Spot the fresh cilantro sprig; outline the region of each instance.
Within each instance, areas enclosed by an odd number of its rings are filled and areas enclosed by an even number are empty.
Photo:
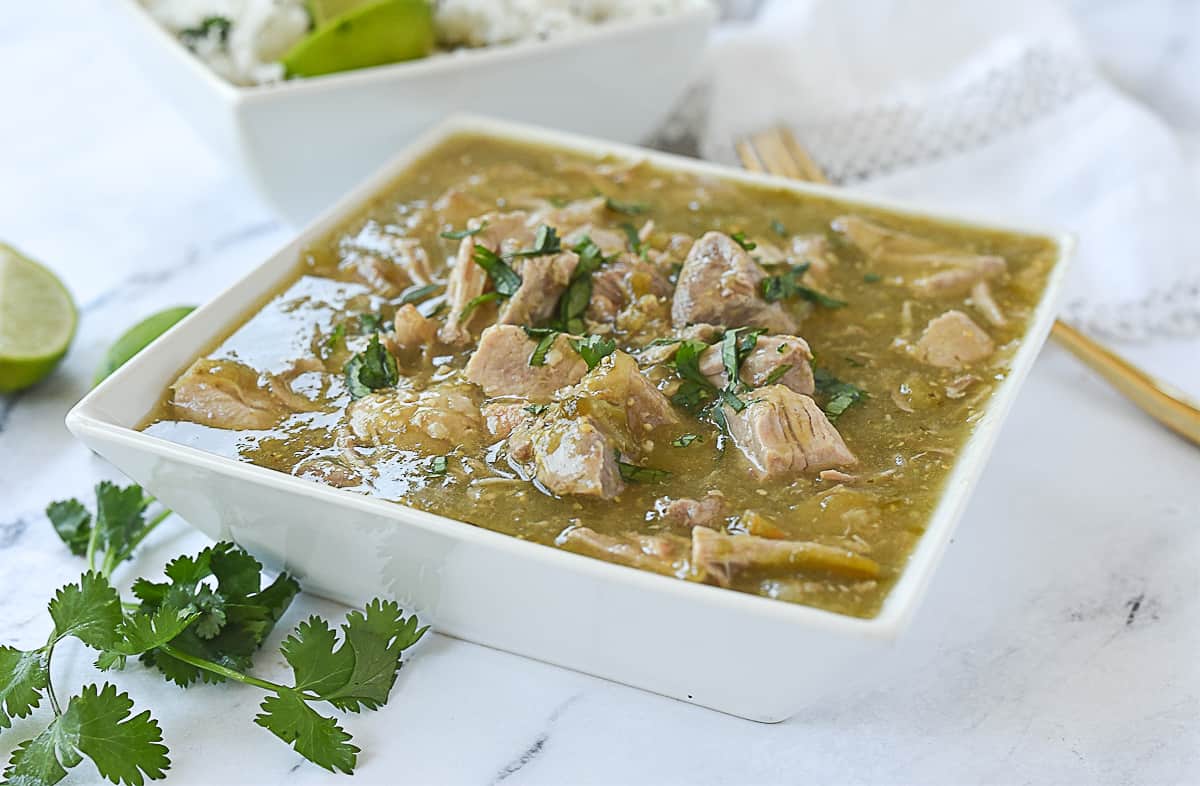
[[[88,569],[78,581],[60,588],[47,606],[53,629],[45,645],[28,651],[0,645],[0,732],[32,714],[46,699],[52,716],[43,731],[17,745],[3,774],[7,782],[27,786],[52,786],[88,757],[104,779],[133,786],[164,777],[170,763],[159,724],[147,710],[134,715],[134,701],[111,684],[89,684],[62,703],[56,695],[50,669],[56,646],[70,637],[99,652],[95,667],[103,671],[124,668],[131,657],[139,657],[179,685],[230,680],[268,692],[255,720],[311,761],[331,771],[352,773],[359,750],[334,718],[321,714],[312,705],[326,702],[341,711],[375,710],[387,702],[402,661],[401,654],[428,630],[390,601],[374,600],[361,612],[350,612],[338,634],[317,616],[304,621],[280,646],[294,677],[291,686],[265,680],[247,673],[255,654],[300,589],[286,572],[262,587],[262,564],[232,543],[217,543],[194,556],[175,559],[165,567],[165,582],[135,581],[136,603],[123,601],[110,582],[110,575],[171,512],[162,510],[147,520],[146,511],[154,502],[138,486],[120,487],[105,481],[96,487],[97,502],[94,516],[77,499],[52,503],[46,510],[51,524],[72,553],[87,559]]]

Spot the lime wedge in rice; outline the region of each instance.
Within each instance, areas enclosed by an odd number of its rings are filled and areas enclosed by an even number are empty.
[[[370,2],[370,0],[308,0],[306,5],[313,22],[314,27],[319,28],[336,18]]]
[[[0,243],[0,392],[12,392],[32,386],[49,375],[64,356],[75,333],[77,322],[77,311],[70,294],[60,280],[48,269],[6,245]]]
[[[285,54],[282,60],[288,76],[315,76],[420,58],[432,53],[434,43],[434,28],[431,8],[428,0],[374,0],[366,3],[336,0],[337,7],[348,6],[348,10],[322,24]]]

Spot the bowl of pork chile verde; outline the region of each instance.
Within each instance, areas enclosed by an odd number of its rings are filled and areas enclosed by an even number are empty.
[[[780,720],[817,697],[830,674],[877,651],[904,626],[955,524],[1001,421],[1051,324],[1067,239],[971,224],[818,187],[529,128],[463,117],[432,132],[271,260],[114,374],[70,415],[70,428],[199,528],[237,540],[293,570],[325,594],[351,601],[384,588],[425,609],[446,632],[760,720]],[[714,671],[713,662],[755,662],[753,674]],[[686,653],[707,651],[706,666]]]
[[[295,225],[302,225],[424,130],[460,108],[630,142],[640,141],[657,129],[686,86],[702,56],[717,11],[709,0],[525,0],[504,3],[482,0],[119,0],[112,21],[141,70],[215,151],[242,172],[276,212]]]

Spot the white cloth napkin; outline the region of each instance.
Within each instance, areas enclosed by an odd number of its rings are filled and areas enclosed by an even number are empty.
[[[715,44],[687,124],[702,156],[736,164],[735,139],[781,122],[791,126],[833,180],[873,193],[904,198],[966,214],[1074,232],[1080,240],[1079,254],[1068,281],[1065,316],[1093,332],[1120,339],[1200,335],[1200,187],[1196,167],[1168,125],[1105,80],[1089,58],[1069,16],[1050,3],[1033,0],[993,3],[952,0],[778,0],[767,4],[752,24],[726,29]]]

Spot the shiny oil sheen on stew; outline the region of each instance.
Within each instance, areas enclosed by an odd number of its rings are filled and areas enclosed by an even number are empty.
[[[957,456],[1008,369],[1057,253],[1049,239],[974,229],[661,169],[643,162],[585,156],[472,135],[453,136],[413,165],[358,218],[307,251],[293,279],[180,377],[147,422],[147,433],[330,485],[395,501],[527,540],[675,577],[863,617],[876,614],[928,521]]]

